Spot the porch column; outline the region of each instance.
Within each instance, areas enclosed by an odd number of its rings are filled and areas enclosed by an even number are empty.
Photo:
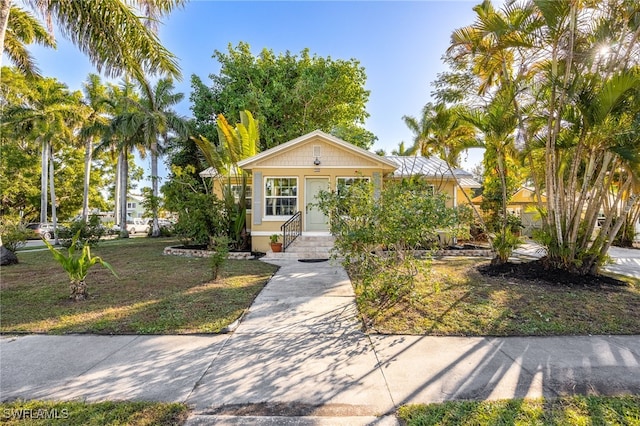
[[[262,221],[262,216],[263,212],[262,207],[262,200],[263,198],[262,193],[263,189],[262,172],[254,172],[253,175],[253,192],[252,209],[253,225],[260,225]]]

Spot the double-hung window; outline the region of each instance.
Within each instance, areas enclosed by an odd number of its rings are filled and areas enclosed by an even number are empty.
[[[292,216],[297,212],[298,198],[298,179],[293,177],[292,178],[284,177],[267,177],[265,180],[265,216]]]
[[[371,179],[368,177],[338,177],[336,180],[336,186],[337,192],[339,196],[344,196],[350,187],[358,183],[368,183]]]

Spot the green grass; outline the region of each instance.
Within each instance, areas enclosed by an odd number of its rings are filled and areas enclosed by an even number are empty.
[[[435,425],[444,426],[465,425],[551,425],[555,426],[596,425],[617,425],[636,426],[640,425],[640,396],[603,397],[589,396],[574,396],[555,399],[537,399],[525,400],[521,399],[494,401],[459,401],[425,405],[409,405],[401,407],[398,411],[398,416],[408,425]]]
[[[11,425],[70,425],[86,426],[129,425],[133,426],[154,425],[179,425],[184,424],[188,415],[188,408],[185,404],[171,403],[143,402],[112,402],[90,403],[74,401],[70,402],[16,401],[0,404],[0,423]]]
[[[164,247],[177,244],[177,240],[142,238],[106,241],[91,251],[111,264],[120,278],[115,277],[99,265],[91,269],[87,278],[89,300],[75,303],[68,298],[68,277],[48,251],[18,252],[19,264],[2,268],[0,284],[1,291],[0,308],[2,315],[0,330],[4,333],[19,332],[60,334],[65,333],[125,333],[150,334],[218,333],[242,314],[275,271],[277,267],[258,261],[227,261],[218,280],[212,282],[209,259],[202,259],[162,255]]]
[[[432,273],[427,277],[420,277],[413,291],[393,305],[380,308],[374,304],[358,301],[359,309],[371,331],[396,334],[483,336],[554,335],[613,334],[640,334],[640,286],[574,287],[481,275],[475,267],[487,261],[481,259],[453,258],[444,260],[434,260]]]

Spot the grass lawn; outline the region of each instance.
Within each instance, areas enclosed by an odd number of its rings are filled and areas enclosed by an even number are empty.
[[[177,244],[177,240],[142,238],[101,242],[91,253],[100,256],[112,265],[120,278],[115,277],[99,265],[93,266],[87,278],[89,300],[75,303],[68,298],[69,291],[67,275],[48,251],[17,252],[20,264],[2,267],[0,285],[1,292],[0,307],[2,314],[0,330],[5,333],[15,332],[70,333],[131,333],[148,334],[213,333],[218,332],[239,317],[278,268],[259,261],[228,261],[217,281],[212,281],[209,259],[202,259],[162,255],[164,247]]]
[[[402,406],[397,414],[408,425],[437,425],[441,426],[466,425],[609,425],[640,425],[640,396],[610,397],[595,397],[573,396],[556,399],[538,399],[526,400],[520,399],[496,401],[460,401],[438,404]]]
[[[180,425],[185,423],[189,412],[189,408],[185,404],[171,403],[143,402],[103,402],[99,403],[71,402],[17,401],[13,402],[0,404],[0,422],[9,425],[49,425],[53,424],[86,426],[93,425],[97,426],[118,425],[144,426],[159,425]]]
[[[471,258],[449,258],[433,261],[433,269],[431,277],[420,279],[413,292],[393,305],[381,309],[358,300],[359,308],[370,330],[384,333],[471,336],[626,334],[640,334],[640,285],[595,287],[568,286],[480,275],[475,268],[489,260]]]

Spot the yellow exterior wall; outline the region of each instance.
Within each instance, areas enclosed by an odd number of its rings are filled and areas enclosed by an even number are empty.
[[[261,181],[263,202],[260,203],[262,210],[262,215],[261,224],[253,224],[253,217],[250,222],[247,218],[247,225],[251,229],[252,239],[252,250],[266,252],[270,250],[269,242],[269,236],[273,234],[281,234],[280,226],[286,221],[278,217],[271,218],[265,215],[264,188],[266,178],[274,178],[285,177],[298,179],[297,203],[297,210],[302,212],[303,233],[305,230],[305,221],[306,217],[305,204],[305,178],[327,178],[329,181],[329,190],[336,190],[337,179],[344,177],[366,177],[373,181],[373,172],[383,173],[381,169],[366,169],[362,170],[339,168],[325,168],[321,166],[316,168],[303,169],[299,168],[261,168],[257,167],[253,169],[253,174],[262,173],[262,177]]]

